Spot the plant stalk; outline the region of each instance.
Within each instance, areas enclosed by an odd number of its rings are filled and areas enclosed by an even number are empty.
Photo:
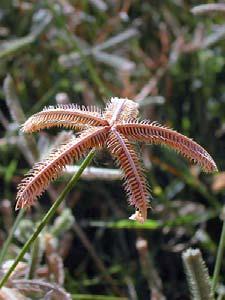
[[[188,282],[191,295],[191,299],[196,300],[214,300],[214,297],[212,293],[212,289],[209,275],[208,270],[204,261],[202,257],[202,255],[199,249],[193,249],[189,248],[184,252],[182,254],[182,259],[184,264],[186,276]]]
[[[5,242],[4,243],[0,253],[0,267],[2,264],[4,259],[7,252],[12,239],[20,221],[24,216],[25,214],[25,210],[23,209],[21,209],[16,218],[12,228],[10,231],[8,236]]]
[[[34,242],[32,247],[30,261],[29,266],[28,273],[26,277],[28,278],[26,279],[33,279],[40,259],[40,251],[41,253],[40,244],[40,237],[38,236],[36,240]]]
[[[32,235],[25,244],[9,269],[5,274],[1,280],[0,283],[0,288],[4,287],[3,286],[7,281],[12,273],[15,269],[17,265],[23,258],[25,254],[29,249],[31,245],[36,239],[40,233],[49,221],[54,215],[57,209],[60,205],[64,199],[72,189],[79,179],[81,175],[85,168],[86,168],[93,158],[96,150],[92,149],[82,163],[78,171],[71,179],[65,188],[54,203],[53,204],[47,213],[43,218]]]
[[[223,223],[222,231],[221,233],[219,245],[217,253],[216,261],[213,275],[212,282],[212,292],[215,293],[216,286],[218,282],[218,279],[221,267],[223,256],[224,249],[225,243],[225,220],[224,218]]]

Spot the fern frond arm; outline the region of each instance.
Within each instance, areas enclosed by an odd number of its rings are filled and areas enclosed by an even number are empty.
[[[129,197],[129,203],[134,206],[139,210],[140,214],[139,221],[144,222],[147,217],[147,210],[149,206],[148,200],[149,194],[147,185],[139,159],[136,151],[126,138],[119,133],[112,127],[107,143],[107,147],[110,152],[116,159],[124,174],[125,184],[125,189]]]
[[[72,137],[70,141],[53,150],[48,154],[47,158],[40,162],[35,164],[33,168],[26,176],[22,181],[18,187],[17,200],[16,209],[27,207],[31,206],[35,201],[43,192],[48,186],[51,181],[56,179],[61,173],[65,166],[81,158],[86,153],[88,149],[95,147],[102,147],[107,136],[107,133],[109,129],[108,127],[100,127],[97,129],[92,129],[84,131],[78,138]]]
[[[154,144],[159,144],[167,146],[176,151],[188,159],[200,165],[205,172],[212,172],[217,171],[217,167],[214,161],[207,151],[202,147],[194,141],[179,133],[171,129],[162,126],[154,122],[152,123],[145,121],[139,122],[135,121],[133,122],[129,122],[121,125],[117,125],[116,129],[128,139],[134,141],[139,141]]]
[[[32,116],[22,125],[22,131],[31,133],[37,131],[47,128],[54,127],[62,127],[76,130],[78,128],[82,128],[88,125],[95,126],[107,126],[108,122],[103,118],[100,110],[96,108],[80,106],[72,104],[65,105],[51,106]]]
[[[108,103],[104,112],[103,115],[104,118],[109,121],[109,122],[112,126],[115,123],[119,123],[123,121],[127,121],[127,120],[136,118],[138,114],[138,104],[133,101],[129,100],[125,98],[124,99],[115,97],[111,99],[109,103]]]

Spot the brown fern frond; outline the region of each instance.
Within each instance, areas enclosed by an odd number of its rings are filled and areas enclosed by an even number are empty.
[[[146,180],[143,173],[138,156],[134,148],[125,137],[114,129],[112,129],[107,142],[107,147],[112,155],[115,157],[124,174],[125,184],[125,189],[129,197],[129,203],[137,208],[139,212],[139,216],[138,221],[143,222],[147,219],[147,209],[149,206],[148,202],[149,194],[147,185]]]
[[[83,132],[78,138],[72,137],[70,141],[51,151],[47,158],[40,162],[35,164],[33,168],[21,182],[18,188],[16,209],[27,207],[33,204],[38,196],[40,196],[47,187],[51,180],[55,180],[60,174],[66,165],[71,164],[75,160],[79,159],[86,153],[88,149],[95,147],[102,147],[106,139],[109,128],[107,127],[99,127],[97,128],[92,128]]]
[[[100,109],[93,107],[87,107],[83,106],[81,107],[77,105],[73,104],[66,105],[57,105],[56,107],[52,106],[46,108],[42,111],[33,115],[23,124],[22,129],[25,132],[29,132],[29,133],[41,130],[41,129],[53,127],[62,127],[71,129],[75,129],[84,128],[88,125],[95,126],[107,126],[108,122],[102,118],[102,114]]]
[[[217,167],[214,161],[207,151],[198,144],[189,138],[173,130],[163,126],[155,122],[143,121],[131,121],[126,123],[117,125],[116,128],[117,130],[130,140],[141,141],[148,143],[155,144],[159,144],[167,146],[175,150],[188,159],[200,165],[205,172],[212,172],[217,171]]]
[[[112,98],[103,113],[99,109],[82,107],[72,104],[46,108],[41,112],[34,115],[28,119],[23,126],[23,131],[28,132],[32,132],[51,127],[63,127],[81,131],[81,133],[78,138],[72,138],[58,148],[51,151],[47,158],[41,162],[36,164],[19,185],[16,208],[30,206],[42,193],[47,187],[50,181],[57,178],[65,166],[74,160],[78,160],[89,149],[95,147],[106,147],[116,159],[124,174],[125,182],[125,189],[129,196],[129,202],[136,207],[137,211],[130,217],[140,222],[144,222],[147,216],[148,203],[148,199],[150,195],[137,152],[130,142],[135,141],[164,145],[175,150],[187,158],[196,162],[207,172],[212,172],[217,170],[216,164],[208,152],[195,142],[183,135],[171,129],[162,126],[156,122],[142,121],[137,120],[138,112],[138,105],[133,101],[128,99]]]

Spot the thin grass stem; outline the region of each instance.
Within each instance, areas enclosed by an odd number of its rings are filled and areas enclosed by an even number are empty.
[[[29,249],[31,245],[36,239],[40,233],[54,215],[57,210],[57,209],[68,194],[72,189],[79,179],[81,175],[84,170],[89,164],[93,158],[95,153],[95,150],[91,150],[85,159],[82,163],[78,171],[71,179],[57,199],[53,204],[47,213],[43,218],[32,235],[25,244],[9,269],[5,274],[1,280],[0,283],[0,288],[4,287],[3,286],[7,281],[12,273],[15,269],[17,265],[23,258],[25,254]]]
[[[218,281],[218,279],[221,267],[223,257],[225,242],[225,220],[224,218],[222,230],[220,238],[220,240],[217,253],[216,261],[213,275],[212,284],[212,290],[214,294]]]
[[[40,237],[37,237],[37,238],[34,242],[32,247],[30,261],[27,277],[27,279],[32,279],[34,278],[37,267],[40,260]]]
[[[6,240],[3,245],[2,249],[0,253],[0,267],[2,264],[6,254],[8,251],[8,249],[14,235],[16,228],[17,230],[18,224],[19,224],[21,219],[23,218],[25,214],[25,210],[23,209],[21,209],[18,214],[16,218],[12,228],[8,235],[7,239]]]

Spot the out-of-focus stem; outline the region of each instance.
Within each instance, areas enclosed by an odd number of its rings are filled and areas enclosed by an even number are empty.
[[[214,297],[212,292],[210,280],[207,267],[206,266],[199,249],[191,249],[191,248],[182,253],[182,257],[189,286],[192,297],[193,300],[214,300]]]
[[[18,98],[16,92],[13,80],[11,76],[12,75],[7,75],[7,76],[4,81],[3,87],[6,99],[6,102],[12,118],[15,123],[16,123],[18,127],[23,123],[24,123],[26,119]],[[22,136],[21,134],[20,138],[23,142],[18,145],[25,147],[25,152],[23,151],[24,155],[26,155],[28,160],[32,165],[38,157],[38,153],[36,145],[33,137],[29,135]]]
[[[215,292],[216,286],[218,282],[218,279],[221,267],[223,256],[225,244],[225,218],[224,218],[222,230],[220,238],[219,246],[218,248],[216,260],[213,276],[212,283],[212,291]]]
[[[196,6],[191,9],[191,12],[196,15],[205,14],[209,14],[215,12],[225,13],[225,4],[219,3],[212,3],[208,4],[204,4]]]
[[[93,158],[96,151],[92,150],[87,156],[81,165],[78,172],[73,176],[65,188],[51,207],[47,213],[43,218],[32,235],[29,239],[25,244],[9,269],[5,274],[1,280],[0,283],[0,289],[6,283],[12,273],[15,269],[18,264],[23,258],[25,254],[29,249],[32,244],[36,239],[52,217],[56,213],[57,209],[71,190],[77,182],[85,168],[86,168]]]
[[[138,251],[142,270],[142,272],[148,283],[149,289],[151,292],[151,299],[161,300],[165,300],[166,299],[162,292],[162,282],[154,266],[150,256],[149,253],[148,244],[147,240],[144,239],[139,237],[136,243],[136,247]]]
[[[82,178],[88,180],[106,180],[110,181],[117,180],[121,180],[123,175],[121,170],[117,169],[98,168],[94,167],[89,167],[85,169],[81,177]],[[66,175],[74,174],[79,168],[79,166],[74,165],[72,166],[67,166],[64,172],[65,176]]]
[[[10,56],[16,55],[19,52],[28,47],[30,47],[33,42],[40,36],[50,23],[52,19],[52,16],[48,13],[50,12],[45,11],[45,13],[42,22],[40,22],[38,26],[36,26],[35,30],[31,31],[28,35],[17,39],[3,42],[0,53],[0,59],[6,58]]]
[[[28,279],[32,279],[34,277],[37,266],[39,262],[40,254],[40,239],[38,236],[34,243],[32,248],[30,261],[29,266],[29,268],[27,276]]]
[[[8,235],[8,236],[5,242],[4,243],[0,253],[0,267],[2,264],[4,259],[7,252],[12,239],[15,231],[17,229],[18,225],[19,224],[21,219],[23,218],[25,214],[25,210],[23,209],[21,209],[18,214],[16,218],[12,228]]]

